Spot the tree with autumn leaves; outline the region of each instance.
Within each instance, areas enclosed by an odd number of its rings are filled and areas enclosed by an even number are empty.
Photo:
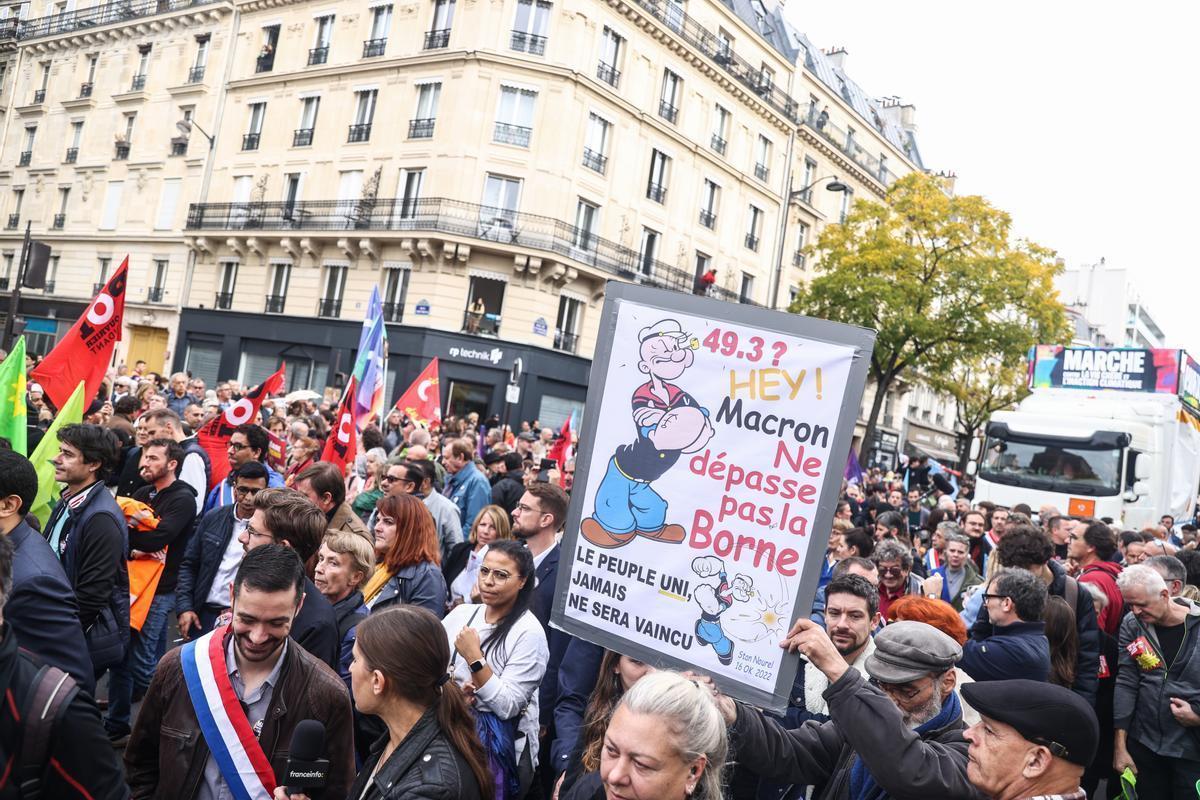
[[[1016,400],[1007,381],[1033,344],[1066,341],[1070,327],[1052,280],[1059,269],[1049,248],[1013,238],[1011,217],[979,196],[949,195],[941,178],[914,172],[891,185],[884,202],[857,200],[842,224],[827,225],[809,250],[817,258],[816,277],[796,296],[790,311],[874,329],[878,332],[868,371],[876,392],[867,419],[859,460],[866,464],[885,397],[896,379],[920,380],[975,405],[969,419],[959,419],[960,425],[977,429],[991,412]]]

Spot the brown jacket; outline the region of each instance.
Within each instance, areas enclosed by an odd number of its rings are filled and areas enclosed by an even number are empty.
[[[157,667],[125,751],[126,776],[134,799],[194,800],[203,781],[204,770],[210,751],[201,733],[182,672],[179,647],[168,652]],[[338,675],[294,642],[289,642],[278,688],[274,690],[259,740],[273,768],[277,782],[282,786],[293,728],[302,720],[313,719],[325,724],[326,755],[331,763],[324,797],[330,800],[343,800],[355,777],[351,706],[346,687]]]
[[[328,529],[333,530],[353,532],[365,538],[374,547],[374,538],[360,518],[353,510],[349,503],[343,502],[334,512],[328,523]]]

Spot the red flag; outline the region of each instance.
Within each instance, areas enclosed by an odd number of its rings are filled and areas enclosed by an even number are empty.
[[[287,443],[285,439],[275,434],[268,431],[268,445],[267,464],[282,474],[286,470],[287,454]]]
[[[559,438],[547,452],[546,458],[556,460],[558,469],[560,473],[560,485],[562,484],[565,464],[571,456],[571,418],[569,415],[560,431]]]
[[[357,440],[354,409],[356,380],[351,377],[335,418],[335,424],[326,440],[324,449],[319,460],[329,462],[337,466],[343,475],[347,464],[355,460],[357,449]]]
[[[111,360],[115,343],[122,338],[123,318],[128,266],[128,255],[67,334],[32,372],[32,379],[40,383],[46,395],[58,409],[65,404],[81,381],[85,384],[85,406],[95,397]]]
[[[248,423],[256,423],[263,400],[271,394],[278,394],[284,383],[284,368],[282,364],[277,372],[245,394],[242,398],[207,423],[197,434],[197,440],[209,455],[211,466],[210,490],[226,478],[229,472],[228,448],[230,437],[238,426]]]
[[[415,423],[428,427],[435,423],[441,424],[440,394],[438,372],[438,359],[435,357],[398,400],[394,406]]]

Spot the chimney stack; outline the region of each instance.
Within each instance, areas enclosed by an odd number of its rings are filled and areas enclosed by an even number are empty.
[[[844,47],[837,46],[824,51],[830,62],[838,69],[844,72],[848,53]]]

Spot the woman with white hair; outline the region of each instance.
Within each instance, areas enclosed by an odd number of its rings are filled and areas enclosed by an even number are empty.
[[[675,672],[661,671],[642,676],[622,697],[605,732],[598,772],[583,776],[561,800],[613,800],[618,797],[633,800],[719,800],[722,796],[722,772],[728,752],[727,730],[710,689]]]

